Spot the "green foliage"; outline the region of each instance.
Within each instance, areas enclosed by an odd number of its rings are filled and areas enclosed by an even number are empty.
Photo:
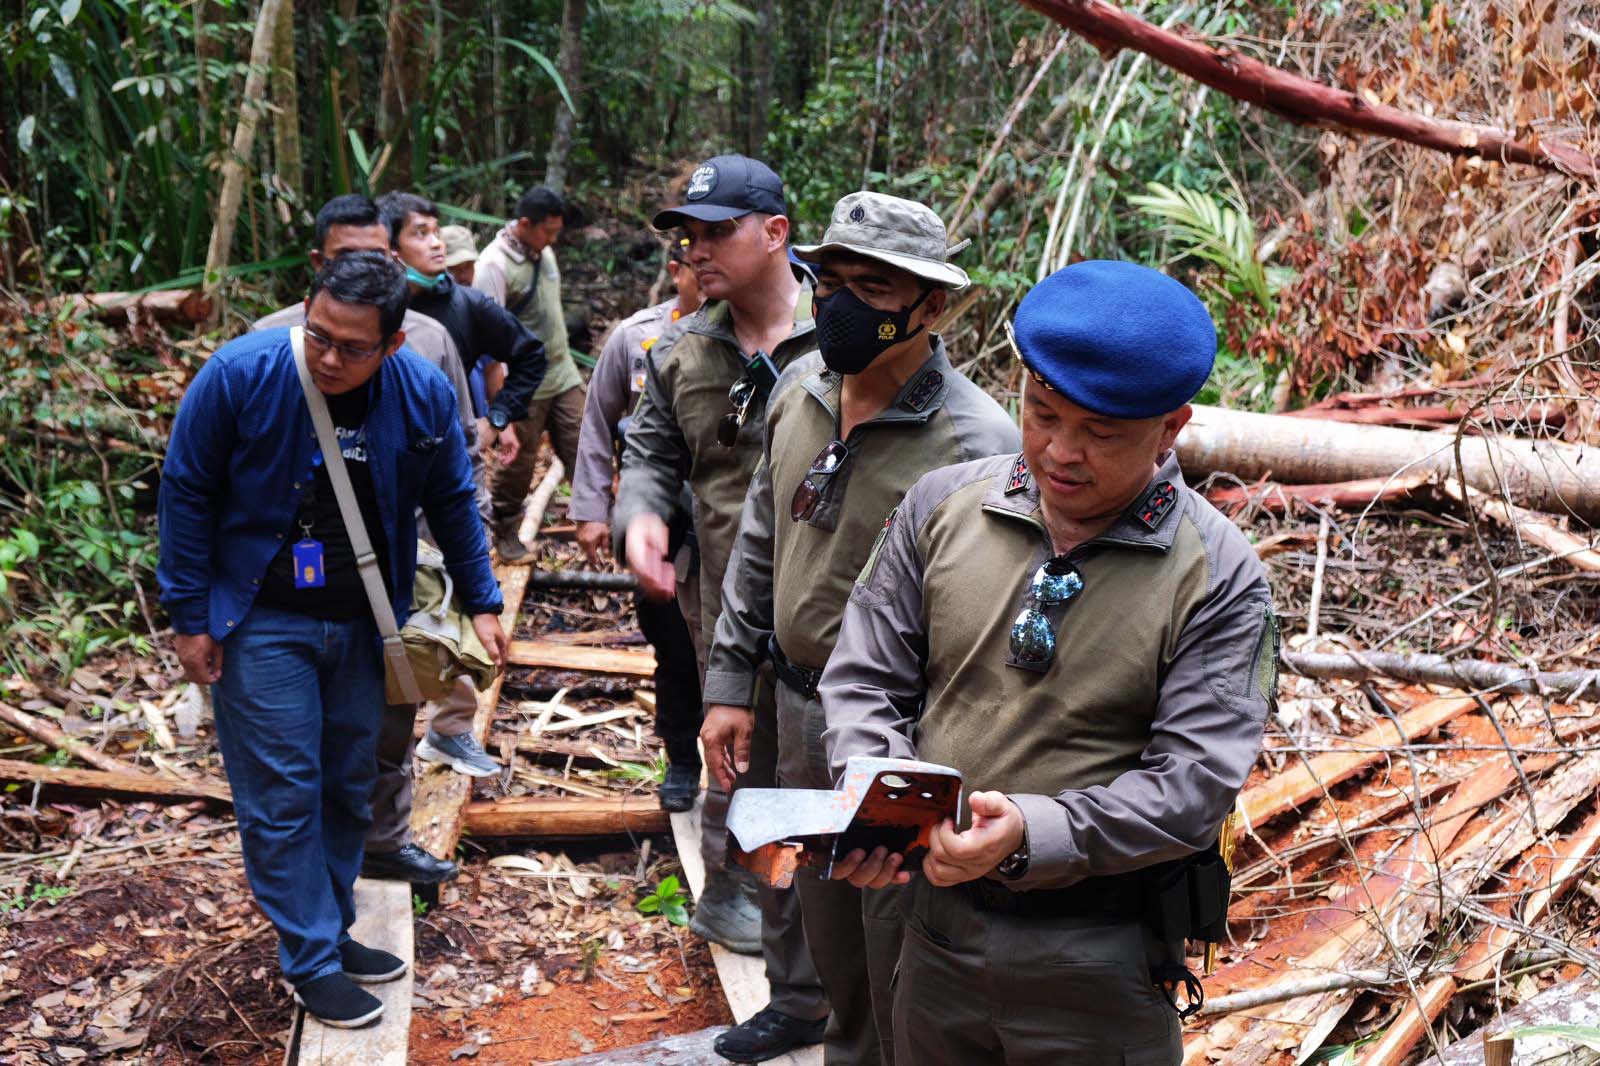
[[[658,753],[649,765],[624,761],[617,767],[604,772],[606,776],[625,781],[658,785],[664,782],[668,768],[668,760],[665,753]]]
[[[1559,1024],[1521,1026],[1507,1034],[1515,1039],[1527,1036],[1549,1036],[1596,1051],[1600,1051],[1600,1027]]]
[[[40,882],[35,882],[30,889],[19,889],[17,894],[7,899],[0,899],[0,913],[16,912],[24,910],[37,903],[43,902],[49,906],[53,906],[63,899],[71,895],[73,890],[70,886],[53,886]]]
[[[682,927],[688,924],[687,896],[683,893],[679,879],[675,876],[669,875],[658,884],[653,892],[639,900],[636,906],[640,914],[660,914],[672,924]]]
[[[419,895],[412,893],[412,906],[414,918],[421,918],[425,916],[429,909],[428,903]]]
[[[1279,282],[1258,259],[1255,229],[1250,217],[1242,208],[1206,193],[1179,185],[1171,187],[1151,181],[1148,194],[1128,196],[1127,201],[1159,221],[1158,228],[1177,244],[1179,255],[1199,258],[1219,268],[1230,291],[1241,291],[1254,299],[1264,313],[1271,314],[1275,309],[1275,295]]]

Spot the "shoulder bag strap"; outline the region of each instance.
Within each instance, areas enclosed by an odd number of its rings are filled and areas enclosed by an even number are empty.
[[[346,528],[361,579],[369,600],[374,619],[383,641],[384,656],[406,702],[420,702],[420,694],[379,568],[342,455],[325,399],[313,381],[305,358],[303,330],[297,326],[291,330],[291,342],[298,375],[311,417],[324,463]]]

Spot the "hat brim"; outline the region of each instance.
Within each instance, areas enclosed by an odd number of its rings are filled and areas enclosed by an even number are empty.
[[[479,258],[478,252],[471,252],[459,251],[459,252],[447,254],[445,263],[446,267],[451,267],[465,263],[474,262]]]
[[[751,213],[749,208],[710,204],[686,204],[661,211],[653,217],[652,224],[657,230],[666,230],[681,226],[689,219],[708,222],[722,221],[739,217]]]
[[[829,252],[841,251],[888,264],[922,279],[956,290],[965,289],[972,281],[963,269],[952,263],[886,251],[873,247],[841,242],[833,242],[807,246],[795,246],[793,250],[798,257],[807,262],[816,263]]]

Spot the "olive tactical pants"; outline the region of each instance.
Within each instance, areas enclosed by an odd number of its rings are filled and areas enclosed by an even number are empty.
[[[829,880],[810,869],[797,874],[795,885],[811,955],[832,1011],[823,1047],[826,1066],[892,1066],[896,1060],[892,1030],[891,977],[900,952],[902,931],[902,901],[910,886],[864,892],[841,880]],[[832,789],[822,740],[823,716],[821,704],[785,684],[777,685],[778,779],[782,788]]]
[[[1040,1066],[1083,1063],[1107,1066],[1177,1066],[1182,1057],[1181,1027],[1175,1010],[1151,983],[1150,966],[1165,958],[1165,949],[1138,923],[1107,924],[1105,919],[1028,917],[981,910],[963,887],[937,888],[917,878],[908,901],[904,941],[895,980],[893,1022],[899,1061],[920,1066],[966,1066],[973,1063]]]
[[[577,446],[587,392],[585,386],[579,385],[554,396],[530,402],[527,418],[511,423],[521,445],[518,455],[511,463],[498,466],[491,473],[492,514],[495,527],[510,527],[521,520],[540,451],[540,436],[548,429],[555,454],[563,463],[566,479],[570,482],[576,463]]]
[[[378,772],[371,800],[372,822],[365,839],[365,850],[375,853],[390,853],[411,842],[410,819],[412,811],[413,761],[418,706],[412,703],[385,706],[377,743]],[[451,692],[441,700],[423,706],[433,708],[430,729],[442,735],[455,736],[471,732],[477,708],[477,692],[469,677],[458,677]]]

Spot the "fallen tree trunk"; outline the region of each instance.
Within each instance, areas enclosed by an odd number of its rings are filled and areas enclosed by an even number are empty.
[[[107,772],[138,775],[144,773],[136,767],[106,754],[83,742],[68,735],[47,720],[0,702],[0,721],[13,727],[88,765]]]
[[[59,787],[100,795],[130,796],[141,799],[184,800],[202,800],[231,804],[231,793],[225,785],[204,781],[187,781],[161,777],[141,772],[112,772],[43,765],[11,760],[0,760],[0,781],[37,782],[46,787]]]
[[[1431,476],[1413,474],[1400,477],[1383,477],[1327,484],[1303,485],[1288,485],[1272,482],[1246,486],[1213,487],[1206,492],[1206,499],[1219,508],[1250,503],[1269,513],[1287,513],[1291,501],[1299,501],[1310,505],[1350,510],[1366,508],[1375,504],[1397,502],[1408,498],[1431,483]]]
[[[1555,526],[1547,518],[1470,488],[1463,495],[1459,482],[1447,480],[1442,488],[1447,495],[1466,506],[1473,506],[1494,521],[1516,533],[1521,539],[1560,555],[1563,561],[1578,570],[1600,573],[1600,554],[1586,540]]]
[[[110,292],[62,295],[43,305],[53,312],[64,308],[103,319],[123,319],[131,317],[145,317],[153,320],[193,324],[205,321],[210,315],[213,305],[209,297],[198,290],[165,290],[145,293]]]
[[[1469,405],[1462,403],[1412,407],[1369,404],[1354,406],[1321,406],[1282,413],[1284,417],[1373,425],[1406,426],[1429,428],[1458,422]],[[1566,411],[1558,405],[1543,401],[1490,403],[1484,413],[1496,422],[1513,422],[1537,424],[1552,429],[1559,429],[1566,424]]]
[[[1393,476],[1432,475],[1441,480],[1455,477],[1454,434],[1358,425],[1239,411],[1196,405],[1193,418],[1178,438],[1177,453],[1191,483],[1212,472],[1225,472],[1246,482],[1268,479],[1291,483],[1332,483]],[[1561,443],[1491,436],[1469,436],[1461,441],[1462,463],[1468,485],[1495,496],[1508,493],[1513,502],[1550,514],[1572,513],[1589,524],[1600,525],[1600,451]]]
[[[1196,37],[1164,30],[1102,0],[1021,0],[1026,5],[1085,38],[1106,54],[1129,47],[1232,97],[1267,109],[1299,124],[1383,136],[1457,155],[1474,156],[1504,163],[1524,163],[1594,179],[1600,178],[1600,168],[1591,156],[1571,144],[1557,140],[1520,141],[1512,134],[1497,128],[1410,113],[1356,93],[1315,82],[1226,48],[1213,48]]]
[[[1283,651],[1280,656],[1281,665],[1291,672],[1307,678],[1357,680],[1387,677],[1414,683],[1439,685],[1468,691],[1485,690],[1543,695],[1570,702],[1583,698],[1600,699],[1600,670],[1531,671],[1519,666],[1468,660],[1453,660],[1440,655],[1379,652],[1319,653]]]
[[[468,803],[464,813],[465,831],[481,837],[581,837],[665,832],[670,828],[670,817],[653,794],[602,799],[581,797],[576,799],[527,796]]]

